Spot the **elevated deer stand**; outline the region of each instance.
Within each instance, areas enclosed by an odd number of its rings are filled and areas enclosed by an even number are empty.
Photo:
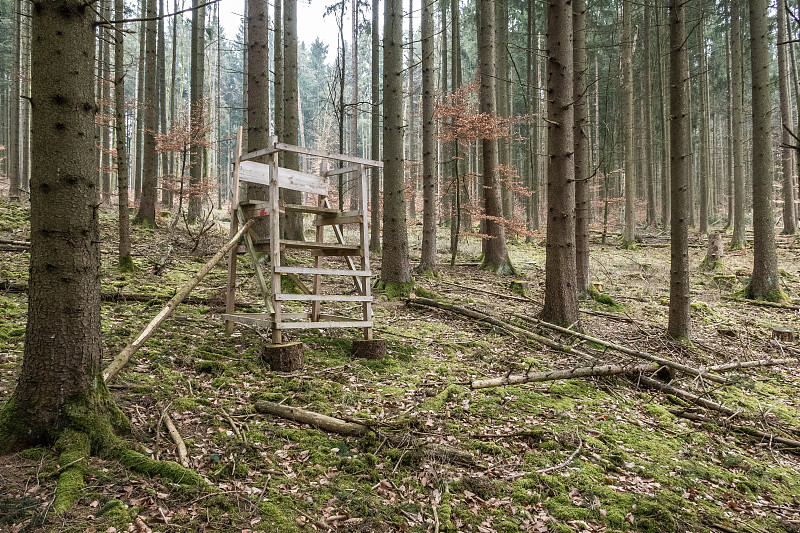
[[[265,350],[266,359],[273,359],[269,352],[275,352],[275,361],[297,361],[296,357],[286,357],[285,351],[297,349],[282,344],[282,330],[294,329],[354,327],[362,328],[364,340],[359,342],[359,350],[364,352],[364,343],[373,344],[373,349],[365,352],[385,352],[385,341],[373,340],[372,302],[368,245],[367,193],[365,167],[383,168],[382,162],[279,143],[273,137],[268,148],[242,155],[240,127],[234,169],[231,227],[231,236],[249,219],[267,217],[268,235],[259,235],[252,231],[244,234],[244,244],[230,251],[225,319],[227,332],[232,334],[234,323],[270,327],[273,345]],[[234,313],[236,282],[236,253],[249,253],[268,313]],[[342,212],[330,206],[327,182],[329,177],[348,173],[357,173],[359,188],[359,208],[352,211]],[[282,240],[280,215],[286,213],[307,213],[315,216],[316,236],[314,241]],[[278,167],[279,152],[291,152],[322,159],[321,172],[317,175]],[[353,278],[357,294],[323,294],[323,279],[328,276]],[[240,181],[269,186],[269,200],[239,202],[238,192]],[[360,304],[358,316],[346,316],[324,312],[322,307],[325,302],[356,302]],[[282,264],[281,252],[303,253],[312,266],[286,266]],[[279,199],[280,188],[300,191],[309,203],[287,204]],[[341,225],[358,224],[359,238],[357,243],[346,243]],[[289,277],[302,294],[282,293],[281,275]],[[308,306],[305,312],[284,312],[283,305],[286,301],[300,302]],[[269,252],[269,271],[266,276],[258,261],[257,252]],[[327,160],[341,161],[346,166],[326,171]],[[337,259],[342,265],[330,264]]]

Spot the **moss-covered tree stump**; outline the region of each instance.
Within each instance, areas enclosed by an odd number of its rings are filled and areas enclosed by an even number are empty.
[[[292,343],[274,344],[264,344],[262,348],[261,355],[262,359],[268,364],[271,370],[282,372],[291,372],[302,369],[305,363],[304,350],[304,345],[300,342],[290,342]]]
[[[513,294],[526,297],[530,295],[530,287],[528,282],[524,280],[514,280],[510,282],[510,288]]]
[[[789,327],[783,326],[774,326],[772,332],[772,338],[781,342],[795,342],[795,334],[793,329]]]
[[[385,357],[387,352],[387,341],[384,339],[372,339],[370,340],[354,340],[352,344],[351,352],[354,357],[368,359],[381,359]]]

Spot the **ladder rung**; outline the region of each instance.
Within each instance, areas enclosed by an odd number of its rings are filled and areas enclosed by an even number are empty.
[[[327,295],[305,294],[276,294],[275,299],[279,301],[320,301],[353,302],[370,302],[374,299],[370,296],[356,295]]]
[[[276,273],[311,274],[315,274],[337,276],[371,277],[371,272],[360,270],[338,269],[317,268],[299,267],[285,267],[281,266],[275,268]]]
[[[297,329],[320,328],[358,327],[373,327],[373,321],[345,320],[339,320],[337,321],[300,322],[283,322],[276,325],[276,329]]]

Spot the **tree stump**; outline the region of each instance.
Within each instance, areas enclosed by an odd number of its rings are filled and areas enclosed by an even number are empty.
[[[352,343],[351,352],[354,357],[368,359],[381,359],[385,357],[387,352],[387,341],[384,339],[372,339],[370,340],[354,340]]]
[[[530,287],[528,282],[523,280],[514,280],[510,282],[510,288],[513,294],[516,294],[520,296],[530,296]]]
[[[774,326],[772,332],[772,338],[781,342],[795,342],[795,335],[793,329],[788,327],[782,326]]]
[[[712,270],[718,268],[721,264],[724,253],[724,247],[721,233],[715,233],[708,236],[708,241],[707,254],[705,263],[707,268]]]
[[[275,344],[264,344],[262,348],[261,355],[262,359],[269,365],[270,370],[282,372],[291,372],[297,370],[302,369],[305,363],[303,342],[292,342],[291,343]]]

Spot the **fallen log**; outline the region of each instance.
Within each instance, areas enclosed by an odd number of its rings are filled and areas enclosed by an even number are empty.
[[[353,437],[361,437],[377,430],[371,426],[353,422],[349,422],[336,418],[299,408],[266,401],[256,401],[255,406],[256,411],[301,423],[330,432]],[[426,442],[421,439],[387,435],[381,433],[380,436],[386,439],[386,441],[395,446],[413,445],[422,451],[435,456],[470,466],[481,466],[475,457],[471,454],[450,446]]]
[[[740,413],[724,405],[701,397],[688,391],[661,382],[644,376],[638,376],[638,382],[665,393],[670,394],[687,401],[708,409],[717,411],[729,416],[734,416]]]
[[[196,275],[185,284],[167,304],[151,321],[137,337],[121,351],[103,371],[103,380],[108,382],[115,377],[129,360],[147,341],[157,328],[189,294],[238,241],[241,237],[250,227],[255,219],[252,219],[245,224],[226,245],[217,252],[200,270]]]
[[[736,432],[743,433],[766,440],[770,442],[776,442],[794,448],[800,449],[800,441],[764,432],[752,427],[736,425],[725,425]],[[717,423],[717,421],[695,413],[688,412],[681,410],[670,410],[671,413],[677,416],[691,420],[701,422]]]
[[[729,381],[726,378],[670,360],[659,357],[655,355],[633,349],[608,341],[559,326],[533,318],[524,316],[515,313],[514,316],[528,322],[565,334],[571,335],[589,342],[595,343],[625,354],[630,356],[655,362],[661,365],[666,366],[685,373],[719,383],[725,384]]]
[[[767,300],[758,300],[742,298],[722,296],[722,300],[751,304],[756,306],[769,307],[793,310],[800,310],[800,305],[765,301]]]
[[[418,298],[407,300],[406,305],[438,308],[446,310],[502,328],[512,333],[531,339],[552,349],[594,361],[596,357],[567,345],[563,345],[548,338],[537,334],[525,329],[517,327],[481,312],[465,308],[457,305],[440,302],[425,298]]]
[[[186,445],[169,414],[165,412],[164,417],[164,423],[169,433],[177,447],[179,462],[183,467],[188,467],[188,455]]]
[[[5,239],[0,239],[0,244],[6,245],[10,245],[20,247],[29,248],[30,246],[30,242],[28,241],[24,241]]]
[[[508,375],[494,378],[472,381],[471,388],[477,389],[501,386],[505,385],[549,381],[587,377],[597,377],[630,373],[653,372],[659,369],[661,365],[654,363],[634,366],[626,365],[597,365],[561,370],[554,370],[542,372],[531,372],[519,375]]]

